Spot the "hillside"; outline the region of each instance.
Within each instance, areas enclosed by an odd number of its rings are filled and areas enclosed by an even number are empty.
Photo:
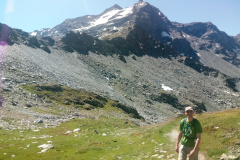
[[[198,112],[207,111],[212,111],[223,110],[232,107],[238,107],[239,103],[239,94],[233,91],[226,85],[227,81],[222,74],[212,73],[208,76],[198,72],[180,62],[176,59],[158,58],[147,56],[138,57],[134,55],[127,56],[123,56],[126,62],[123,62],[118,55],[102,55],[91,53],[87,55],[79,54],[75,52],[71,53],[67,53],[53,48],[51,54],[38,49],[33,49],[23,45],[14,45],[12,46],[4,46],[3,49],[8,51],[4,55],[4,62],[2,66],[3,93],[4,99],[4,108],[24,108],[26,104],[30,104],[38,106],[45,106],[44,100],[35,101],[35,96],[24,92],[17,86],[27,84],[59,84],[75,88],[82,88],[109,97],[137,110],[140,115],[149,123],[155,123],[164,121],[178,113],[181,113],[185,105],[196,105]],[[165,91],[163,86],[167,86],[174,90],[171,91]]]
[[[134,159],[176,159],[177,155],[174,150],[179,122],[183,117],[182,115],[169,120],[165,123],[143,126],[136,125],[137,119],[133,120],[132,115],[125,112],[121,109],[113,106],[114,101],[100,97],[92,93],[74,90],[59,86],[41,86],[35,85],[33,86],[23,86],[24,90],[28,90],[40,97],[44,96],[46,100],[51,101],[47,103],[56,104],[51,107],[38,108],[40,107],[30,107],[27,109],[40,114],[52,114],[59,116],[68,110],[68,112],[79,112],[78,118],[65,119],[61,124],[53,125],[49,128],[46,124],[46,121],[35,124],[35,128],[31,128],[32,126],[25,124],[25,127],[21,127],[13,129],[5,129],[1,128],[0,137],[1,148],[0,153],[0,158],[4,160],[13,158],[16,159],[43,159]],[[240,129],[240,109],[233,109],[214,113],[197,114],[196,117],[202,124],[203,128],[202,140],[200,154],[201,159],[213,160],[224,156],[237,158],[239,153],[239,145],[240,139],[239,135]],[[90,109],[78,107],[76,107],[76,95],[79,101],[93,98],[103,104],[103,106]],[[75,99],[75,106],[70,103],[71,97]],[[59,100],[62,98],[67,98],[68,102]],[[89,101],[85,101],[83,105],[89,104]],[[63,101],[65,107],[59,106]],[[68,97],[61,95],[70,95]],[[80,95],[74,94],[77,92]]]
[[[2,70],[3,90],[9,90],[12,94],[3,94],[5,97],[5,106],[9,107],[18,100],[14,97],[25,97],[18,88],[18,85],[31,83],[44,84],[59,84],[75,88],[83,88],[111,98],[119,101],[138,110],[139,114],[143,116],[147,122],[152,123],[163,121],[181,111],[187,105],[197,105],[199,112],[206,111],[213,111],[226,109],[230,107],[238,107],[239,103],[239,93],[234,91],[238,91],[239,85],[233,85],[239,81],[218,72],[218,71],[209,69],[186,58],[162,57],[156,57],[149,55],[136,56],[135,54],[124,55],[116,54],[100,54],[89,52],[86,54],[80,54],[75,51],[71,53],[63,50],[49,46],[51,53],[46,52],[39,48],[34,48],[23,45],[15,44],[11,46],[6,45],[1,47],[3,59]],[[30,98],[18,98],[24,102],[18,102],[20,107],[26,103],[33,103]],[[173,89],[172,91],[164,91],[163,85],[165,85]]]
[[[70,18],[52,28],[47,28],[28,33],[20,29],[12,28],[6,24],[0,24],[0,160],[18,159],[22,160],[43,159],[112,159],[167,159],[172,160],[178,158],[174,149],[179,122],[183,117],[184,107],[191,105],[196,112],[196,116],[203,125],[203,133],[200,154],[201,158],[209,160],[232,157],[239,160],[240,146],[240,56],[240,34],[234,37],[228,35],[210,22],[194,22],[186,24],[171,21],[157,8],[141,0],[132,6],[125,8],[115,5],[105,10],[100,15],[87,15],[82,17]]]

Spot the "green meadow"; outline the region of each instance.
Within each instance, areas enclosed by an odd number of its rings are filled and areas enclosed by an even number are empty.
[[[22,87],[40,96],[47,96],[56,106],[54,110],[50,110],[56,114],[61,114],[56,110],[57,104],[61,104],[67,107],[74,107],[84,112],[105,113],[115,113],[122,116],[108,116],[111,114],[102,114],[95,117],[88,117],[70,120],[52,128],[45,128],[39,124],[39,129],[16,129],[12,130],[0,129],[0,160],[7,160],[11,159],[20,160],[93,160],[115,160],[119,159],[130,160],[144,159],[149,160],[161,159],[168,160],[178,159],[175,150],[175,146],[178,127],[180,121],[184,115],[171,119],[163,123],[144,126],[140,126],[135,123],[131,119],[137,115],[127,112],[125,108],[117,107],[116,102],[87,92],[85,94],[74,91],[74,94],[70,94],[69,91],[73,92],[70,88],[65,88],[66,93],[62,96],[63,93],[57,92],[58,97],[53,95],[57,91],[41,89],[35,90],[34,86]],[[238,155],[240,150],[240,109],[231,109],[231,110],[209,113],[197,114],[196,117],[202,124],[203,128],[202,140],[200,148],[201,155],[208,160],[219,158],[224,153],[232,155]],[[44,151],[40,146],[44,144],[52,146]],[[99,102],[91,103],[96,105],[89,106],[89,95],[90,99]],[[31,107],[36,112],[43,112],[42,110]],[[67,94],[68,103],[64,98]],[[77,94],[78,99],[70,96],[76,96]]]

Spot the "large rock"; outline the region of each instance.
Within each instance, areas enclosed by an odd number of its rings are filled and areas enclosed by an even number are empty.
[[[43,150],[42,151],[38,153],[42,153],[45,152],[50,149],[54,148],[55,147],[51,144],[43,144],[37,147]]]

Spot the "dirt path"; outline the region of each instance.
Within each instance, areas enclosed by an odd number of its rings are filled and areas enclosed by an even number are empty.
[[[167,134],[170,138],[172,142],[176,142],[178,134],[178,130],[175,129],[173,130],[168,134]],[[207,160],[207,159],[203,153],[199,152],[199,158],[197,159],[202,160]]]

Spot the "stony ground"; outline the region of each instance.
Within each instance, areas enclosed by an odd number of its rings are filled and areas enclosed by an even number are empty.
[[[217,77],[205,76],[186,66],[174,59],[159,58],[146,56],[141,57],[137,57],[133,55],[125,57],[126,63],[120,60],[118,55],[105,56],[92,53],[85,55],[74,53],[68,53],[52,48],[51,54],[44,52],[43,50],[30,48],[24,45],[14,45],[1,47],[1,57],[2,62],[1,69],[3,104],[3,108],[1,108],[1,126],[10,125],[5,119],[18,119],[18,123],[23,123],[20,125],[27,125],[28,121],[35,122],[44,119],[48,119],[49,125],[53,125],[72,117],[71,111],[63,110],[61,116],[52,114],[40,114],[28,109],[29,105],[43,110],[47,107],[53,107],[47,101],[21,89],[19,86],[26,84],[59,84],[75,88],[83,88],[118,101],[131,107],[136,108],[140,115],[143,116],[147,123],[156,123],[164,121],[182,112],[181,108],[153,100],[151,97],[156,96],[163,92],[177,97],[180,104],[191,105],[193,101],[203,103],[208,111],[215,111],[235,107],[239,107],[240,102],[239,93],[231,91],[225,84],[221,77]],[[161,86],[166,86],[172,89],[172,91],[165,91]]]

